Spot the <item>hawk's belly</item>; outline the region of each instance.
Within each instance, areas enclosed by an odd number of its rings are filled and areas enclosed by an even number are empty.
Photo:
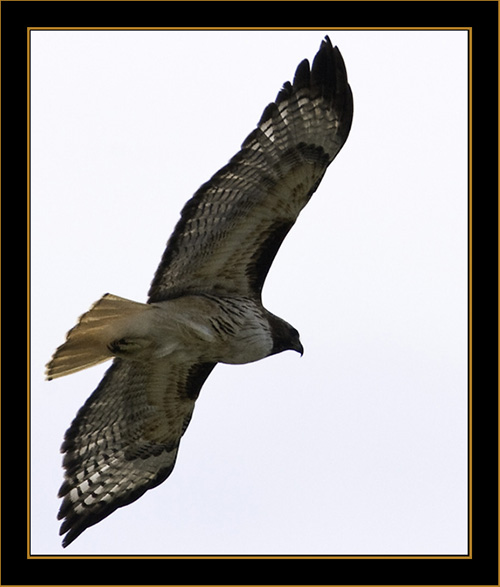
[[[252,300],[247,298],[223,297],[204,295],[192,295],[152,304],[154,310],[151,314],[152,348],[153,354],[158,358],[174,353],[184,354],[188,357],[211,362],[220,362],[232,364],[242,364],[262,359],[270,354],[273,347],[273,343],[268,323],[261,308]]]

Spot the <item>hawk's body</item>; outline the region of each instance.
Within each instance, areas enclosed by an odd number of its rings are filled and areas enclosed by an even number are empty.
[[[65,375],[114,357],[114,361],[96,390],[83,406],[68,431],[62,446],[66,476],[59,494],[64,498],[60,513],[65,547],[87,528],[166,479],[174,467],[180,440],[190,421],[195,401],[205,380],[218,362],[237,364],[251,362],[285,350],[303,351],[297,331],[291,325],[267,311],[261,304],[261,292],[267,273],[280,245],[348,136],[352,118],[352,97],[340,52],[325,38],[310,70],[307,59],[298,66],[293,83],[286,83],[274,102],[266,108],[257,127],[245,140],[240,151],[187,201],[152,282],[147,305],[133,302],[107,294],[82,316],[47,366],[48,379]]]

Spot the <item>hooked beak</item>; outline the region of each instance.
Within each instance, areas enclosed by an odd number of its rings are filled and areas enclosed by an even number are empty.
[[[300,353],[301,357],[302,357],[304,353],[304,349],[302,344],[301,343],[299,339],[293,349],[299,353]]]

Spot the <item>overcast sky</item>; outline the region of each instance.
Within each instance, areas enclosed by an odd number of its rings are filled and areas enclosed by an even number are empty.
[[[322,31],[281,32],[63,31],[31,32],[31,346],[31,553],[35,554],[464,554],[467,550],[467,37],[466,31]],[[313,58],[325,33],[342,51],[354,97],[354,121],[349,138],[278,253],[264,288],[264,305],[299,329],[306,354],[288,352],[245,366],[218,365],[204,386],[180,448],[175,470],[166,482],[88,530],[64,551],[60,546],[57,492],[63,476],[59,446],[76,412],[98,384],[109,363],[51,382],[44,381],[44,365],[80,315],[105,292],[145,302],[149,285],[184,202],[233,155],[302,58]]]

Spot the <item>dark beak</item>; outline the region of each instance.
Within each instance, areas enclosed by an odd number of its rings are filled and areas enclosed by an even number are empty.
[[[293,350],[297,351],[302,357],[304,353],[304,349],[303,346],[300,341],[301,340],[297,340],[296,344],[293,348]]]

